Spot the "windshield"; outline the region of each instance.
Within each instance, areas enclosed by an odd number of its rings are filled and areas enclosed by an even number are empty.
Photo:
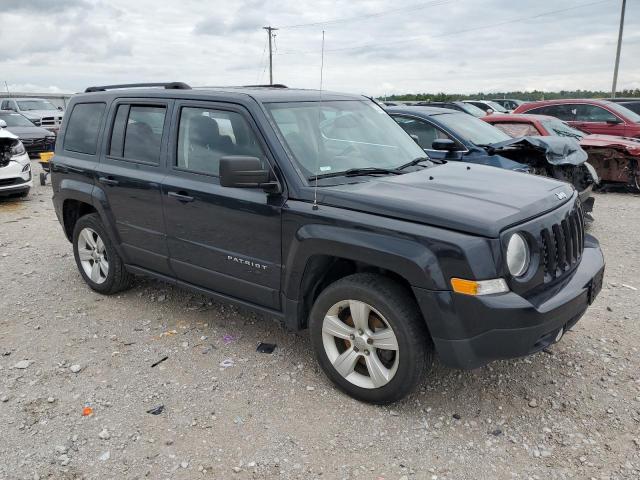
[[[607,106],[613,110],[624,116],[631,121],[635,123],[640,123],[640,115],[624,106],[620,104],[611,102],[607,102]]]
[[[544,120],[541,122],[545,128],[551,135],[556,136],[568,137],[575,138],[579,140],[585,136],[585,133],[570,126],[564,122],[558,120],[549,120]]]
[[[306,178],[316,175],[333,174],[351,169],[368,168],[394,169],[404,165],[420,157],[425,157],[425,153],[415,142],[391,117],[373,102],[356,100],[344,101],[273,103],[265,104],[293,156],[302,175]]]
[[[469,103],[462,103],[462,101],[459,105],[465,112],[479,118],[482,117],[486,116],[486,112],[474,105]]]
[[[12,113],[6,114],[2,113],[4,114],[0,114],[0,120],[4,120],[8,127],[34,127],[34,124],[22,115],[17,113]]]
[[[441,114],[436,116],[437,121],[463,139],[471,142],[477,145],[488,145],[512,139],[511,137],[497,128],[481,120],[469,115],[456,113],[449,114]]]
[[[503,106],[496,102],[492,101],[484,101],[485,104],[492,108],[495,112],[508,113],[508,112]]]
[[[51,102],[44,100],[33,99],[35,100],[26,100],[17,102],[20,110],[22,111],[39,110],[58,110]]]

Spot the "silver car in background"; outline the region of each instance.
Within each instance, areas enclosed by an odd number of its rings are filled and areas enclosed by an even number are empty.
[[[0,98],[0,110],[10,110],[21,114],[30,120],[35,125],[44,128],[57,134],[61,124],[64,113],[61,107],[57,107],[48,100],[39,98],[4,97],[6,98]]]

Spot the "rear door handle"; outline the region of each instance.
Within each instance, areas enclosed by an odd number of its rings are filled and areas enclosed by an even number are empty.
[[[98,180],[101,184],[102,183],[106,185],[113,186],[119,185],[119,181],[116,180],[112,178],[106,177],[99,177]]]
[[[169,193],[168,191],[168,196],[176,199],[181,202],[185,203],[192,202],[194,201],[194,197],[187,195],[186,192],[176,192],[170,191]]]

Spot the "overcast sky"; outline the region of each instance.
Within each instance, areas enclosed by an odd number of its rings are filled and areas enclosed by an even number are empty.
[[[275,37],[274,82],[314,89],[320,85],[321,33],[325,30],[324,88],[334,90],[375,95],[410,92],[486,92],[508,90],[610,89],[611,85],[621,0],[430,0],[360,1],[294,0],[174,1],[142,0],[0,0],[0,86],[3,91],[5,80],[13,91],[78,91],[90,85],[152,81],[183,81],[193,85],[232,85],[268,82],[265,24],[280,27]],[[628,0],[618,88],[640,88],[640,0]],[[298,27],[294,26],[319,22],[327,23]]]

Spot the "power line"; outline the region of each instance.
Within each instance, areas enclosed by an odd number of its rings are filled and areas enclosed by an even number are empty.
[[[259,84],[262,76],[263,75],[265,70],[266,70],[266,59],[265,54],[268,42],[265,39],[265,42],[262,53],[260,59],[258,73],[258,77],[257,75],[255,84]],[[264,67],[263,69],[263,65],[264,63]]]
[[[599,4],[608,3],[613,0],[599,0],[599,1],[587,3],[561,9],[543,12],[530,16],[515,18],[496,23],[465,29],[449,32],[443,34],[426,36],[424,35],[408,37],[401,39],[388,41],[383,44],[379,43],[375,43],[363,44],[354,46],[326,49],[325,52],[336,52],[363,49],[385,45],[398,44],[415,41],[426,38],[438,38],[466,33],[490,28],[493,29],[499,26],[510,24],[514,22],[519,22],[554,14],[583,8]],[[296,55],[317,54],[317,52],[309,51],[286,51],[278,53],[281,55]]]
[[[336,18],[331,20],[315,22],[285,26],[279,27],[282,29],[292,29],[319,26],[323,26],[360,20],[365,20],[393,14],[416,10],[448,3],[459,0],[435,0],[428,2],[424,2],[401,8],[394,9],[368,14],[359,15],[351,17]]]

